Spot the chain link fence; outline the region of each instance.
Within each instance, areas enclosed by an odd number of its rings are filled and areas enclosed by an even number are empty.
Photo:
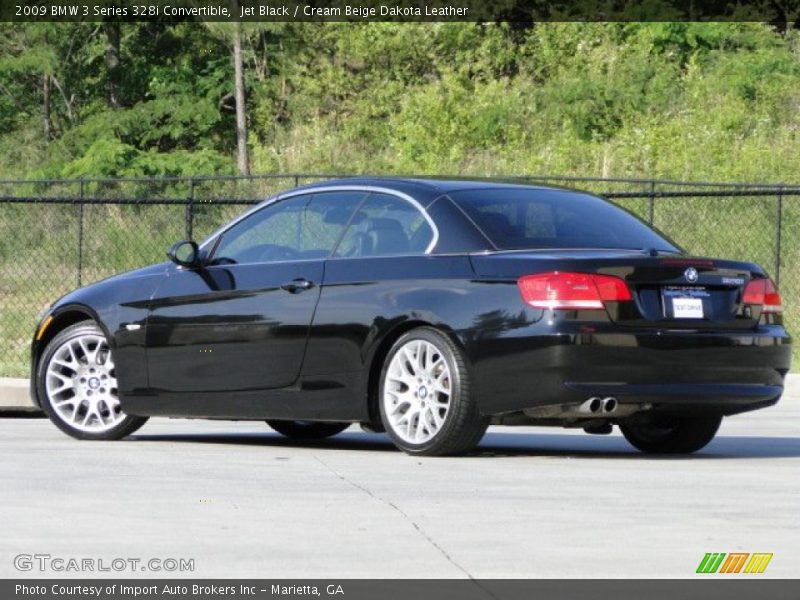
[[[281,191],[306,183],[340,176],[293,174],[240,177],[234,176],[19,181],[0,181],[0,376],[28,376],[29,342],[38,317],[56,298],[73,289],[111,275],[165,259],[165,250],[176,240],[187,238],[200,240],[254,203]],[[779,285],[784,299],[786,321],[793,332],[800,323],[800,214],[800,188],[774,185],[689,182],[656,180],[526,176],[503,179],[579,188],[602,195],[646,220],[694,255],[723,257],[757,262],[766,268]]]

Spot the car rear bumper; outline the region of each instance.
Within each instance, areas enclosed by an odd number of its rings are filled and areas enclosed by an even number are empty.
[[[571,391],[577,392],[584,398],[592,397],[615,398],[624,412],[625,406],[631,404],[646,405],[657,410],[672,412],[691,412],[695,411],[714,412],[728,415],[764,407],[776,404],[783,392],[783,385],[741,384],[628,384],[606,383],[583,383],[565,382],[565,387]]]
[[[749,332],[623,331],[617,330],[539,335],[524,335],[507,332],[485,338],[469,349],[473,359],[474,387],[483,414],[496,414],[558,404],[579,404],[594,396],[616,398],[620,404],[647,403],[654,408],[677,412],[706,411],[731,414],[774,404],[782,395],[784,378],[790,367],[791,355],[790,336],[781,326],[768,326]]]

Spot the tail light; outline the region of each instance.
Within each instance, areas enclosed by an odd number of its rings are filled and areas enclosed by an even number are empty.
[[[768,278],[752,279],[745,288],[742,300],[744,304],[757,305],[762,305],[762,313],[774,313],[778,314],[782,313],[782,300],[775,285],[771,279]]]
[[[547,273],[523,276],[517,281],[523,300],[529,305],[536,308],[559,310],[603,310],[606,302],[628,301],[632,299],[631,294],[624,280],[615,276],[567,272],[551,272]]]

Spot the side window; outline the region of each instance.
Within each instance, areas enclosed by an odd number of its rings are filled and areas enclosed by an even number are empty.
[[[328,192],[316,194],[303,216],[303,237],[301,243],[301,252],[305,258],[324,258],[330,255],[343,232],[353,213],[367,195],[367,192],[347,191],[341,192]]]
[[[366,195],[362,192],[330,192],[293,197],[268,206],[235,225],[224,233],[211,261],[213,265],[228,264],[275,262],[297,260],[319,259],[329,256],[353,212]]]
[[[551,206],[545,203],[531,203],[527,208],[525,230],[525,236],[528,238],[551,239],[556,237],[556,223],[554,214]]]
[[[335,253],[339,257],[357,257],[412,254],[424,254],[435,234],[427,220],[417,207],[405,200],[389,194],[371,194],[355,215]]]
[[[548,203],[531,201],[525,204],[514,204],[506,202],[491,203],[487,202],[481,207],[484,224],[490,237],[495,237],[513,239],[521,238],[532,239],[551,239],[556,237],[556,223],[552,208]]]

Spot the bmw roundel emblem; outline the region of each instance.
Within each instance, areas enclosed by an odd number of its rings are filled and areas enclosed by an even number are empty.
[[[684,275],[685,278],[688,282],[693,283],[697,281],[699,276],[698,275],[698,271],[694,267],[690,267],[685,270]]]

